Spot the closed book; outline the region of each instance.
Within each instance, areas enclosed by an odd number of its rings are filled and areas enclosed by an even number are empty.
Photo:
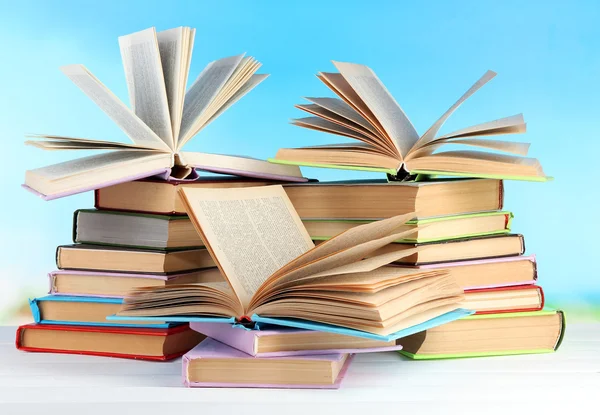
[[[540,311],[476,315],[466,317],[462,319],[403,338],[402,342],[403,348],[400,353],[410,358],[420,360],[504,355],[546,353],[557,351],[563,339],[566,325],[564,313],[559,310],[544,309]]]
[[[185,216],[155,215],[113,211],[106,211],[90,209],[81,209],[74,212],[73,229],[73,241],[77,243],[148,249],[163,249],[167,250],[180,249],[203,248],[203,243],[190,220]]]
[[[17,349],[29,352],[39,352],[90,355],[109,357],[162,361],[171,360],[180,356],[188,351],[204,339],[204,336],[191,329],[186,325],[161,329],[61,325],[28,324],[18,327],[16,334],[16,345]]]
[[[173,274],[215,267],[215,263],[207,250],[203,248],[181,249],[165,251],[165,250],[114,247],[83,244],[65,245],[57,247],[56,258],[57,267],[61,269],[93,271],[103,271],[148,274]]]
[[[98,271],[58,270],[49,273],[49,295],[89,296],[113,298],[122,298],[130,291],[144,287],[163,287],[176,284],[201,283],[222,281],[223,277],[217,268],[208,268],[210,269],[168,275],[125,273]]]
[[[45,324],[101,326],[148,327],[151,328],[166,328],[174,324],[162,321],[158,321],[147,323],[141,323],[138,321],[107,321],[106,317],[117,312],[121,307],[123,300],[118,298],[85,297],[69,296],[49,295],[44,297],[32,299],[29,303],[34,322]]]
[[[490,314],[541,310],[544,305],[544,294],[541,286],[532,285],[471,289],[465,290],[465,297],[460,306],[475,311],[475,314]]]
[[[208,337],[183,357],[183,376],[185,387],[215,387],[276,388],[335,389],[339,388],[350,362],[352,355],[341,353],[280,357],[253,357]]]
[[[305,330],[267,325],[258,329],[251,330],[241,326],[224,323],[210,323],[192,322],[189,327],[209,337],[252,356],[261,357],[272,357],[302,355],[310,354],[357,353],[378,352],[400,350],[402,346],[398,345],[398,340],[384,341],[374,340],[332,333],[309,330]]]

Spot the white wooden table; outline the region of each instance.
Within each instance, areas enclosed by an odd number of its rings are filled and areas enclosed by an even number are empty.
[[[489,414],[600,414],[600,324],[567,325],[565,340],[560,350],[553,354],[419,362],[406,359],[394,352],[359,355],[354,361],[340,390],[185,389],[181,383],[181,360],[162,363],[84,356],[19,352],[14,347],[15,327],[0,327],[0,414],[52,414],[111,415],[120,413],[169,414],[186,413],[201,415],[210,414],[300,414],[335,413],[371,415],[380,414],[409,415],[466,413]]]

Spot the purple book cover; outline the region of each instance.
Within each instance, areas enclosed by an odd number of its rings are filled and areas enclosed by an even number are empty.
[[[264,330],[249,330],[245,328],[226,323],[212,323],[190,322],[190,328],[218,341],[252,356],[259,357],[276,357],[309,355],[323,355],[345,353],[349,353],[353,354],[360,353],[392,351],[402,350],[402,345],[394,345],[371,348],[326,349],[312,350],[294,350],[274,352],[259,353],[256,349],[258,339],[265,336],[290,334],[302,332],[308,332],[308,330],[282,327],[275,328],[271,328]]]
[[[338,389],[346,373],[353,356],[349,355],[333,384],[259,384],[237,383],[203,382],[190,382],[188,375],[188,368],[191,361],[195,359],[212,358],[222,359],[226,358],[245,359],[256,359],[303,360],[308,361],[315,360],[335,362],[343,359],[345,355],[342,353],[322,355],[312,355],[281,357],[252,357],[234,348],[230,347],[211,338],[207,338],[182,357],[182,372],[184,385],[187,387],[218,387],[259,388],[307,389]]]

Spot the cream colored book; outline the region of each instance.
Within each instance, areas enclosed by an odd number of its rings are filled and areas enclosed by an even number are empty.
[[[428,175],[473,177],[541,181],[549,179],[536,159],[526,157],[530,144],[480,137],[524,133],[527,128],[522,114],[515,115],[468,127],[443,135],[438,134],[443,125],[459,106],[497,74],[489,70],[423,134],[418,133],[407,116],[373,70],[364,65],[333,61],[339,73],[320,72],[317,77],[340,98],[306,98],[310,103],[295,106],[311,116],[295,119],[291,123],[304,128],[330,133],[357,140],[353,142],[297,148],[283,148],[269,161],[286,165],[308,166],[386,172],[392,179],[403,180],[421,174]],[[473,148],[479,151],[450,149],[454,144]]]
[[[387,341],[459,318],[470,313],[459,309],[458,303],[464,299],[463,291],[445,270],[426,271],[386,266],[401,256],[410,255],[421,248],[404,252],[369,256],[376,250],[415,232],[415,228],[404,224],[416,214],[398,216],[352,228],[315,247],[283,188],[279,185],[233,189],[204,189],[184,188],[180,190],[189,216],[225,279],[223,283],[185,284],[136,290],[126,297],[123,307],[114,319],[150,321],[157,319],[161,321],[260,322],[345,334]]]
[[[281,181],[306,181],[296,166],[278,166],[259,159],[236,156],[183,151],[183,147],[194,137],[228,108],[264,80],[269,75],[257,73],[261,65],[255,58],[242,54],[221,59],[209,63],[186,92],[195,31],[187,26],[159,32],[152,28],[120,37],[119,42],[131,107],[127,106],[84,66],[79,64],[63,66],[60,70],[95,103],[131,139],[130,143],[47,134],[32,135],[25,143],[45,150],[101,150],[105,153],[26,171],[25,186],[47,199],[51,199],[142,178],[160,175],[177,179],[197,177],[196,170]]]

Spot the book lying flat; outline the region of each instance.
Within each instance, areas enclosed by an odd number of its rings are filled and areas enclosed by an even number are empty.
[[[174,359],[184,354],[206,337],[191,329],[186,325],[161,329],[87,326],[73,325],[60,325],[28,324],[18,327],[16,334],[16,345],[17,349],[29,352],[39,352],[90,355],[141,360],[165,361]]]
[[[465,289],[465,298],[460,306],[468,309],[473,310],[478,314],[490,314],[527,311],[536,311],[541,310],[544,306],[544,294],[541,286],[533,285],[520,285],[516,286],[488,288],[470,289]]]
[[[307,98],[310,104],[295,106],[312,116],[293,120],[292,124],[309,129],[330,133],[357,140],[351,143],[324,145],[292,149],[286,148],[279,150],[272,162],[281,164],[385,172],[394,179],[402,180],[419,175],[463,176],[538,181],[548,180],[538,160],[526,157],[530,144],[481,138],[485,136],[525,133],[526,125],[521,114],[479,124],[442,135],[437,134],[445,122],[460,105],[497,74],[489,70],[423,134],[419,135],[409,119],[373,71],[365,65],[333,61],[339,73],[320,72],[317,77],[340,98]],[[479,150],[446,150],[453,145],[465,146]]]
[[[410,358],[419,360],[507,355],[541,353],[548,353],[558,350],[564,336],[566,324],[563,312],[545,309],[540,311],[512,313],[492,314],[470,316],[457,321],[406,337],[402,339],[403,349],[400,353]]]
[[[525,252],[524,240],[522,235],[514,234],[508,234],[485,237],[467,238],[452,240],[422,243],[394,243],[384,246],[373,252],[373,255],[411,253],[397,259],[394,263],[406,265],[419,265],[479,259],[507,257],[521,255]]]
[[[388,269],[386,265],[414,251],[366,257],[378,249],[415,231],[412,227],[403,226],[415,213],[394,217],[353,228],[315,247],[281,185],[238,189],[181,189],[189,215],[226,280],[222,283],[188,285],[184,284],[172,287],[139,289],[127,296],[117,316],[124,319],[157,318],[166,321],[260,322],[342,333],[388,341],[399,337],[420,324],[441,324],[471,312],[459,310],[457,305],[463,298],[463,290],[442,270],[422,273],[395,267],[392,274],[379,272]],[[385,289],[370,288],[385,281],[390,281]],[[356,283],[362,284],[363,290],[356,291]]]
[[[114,298],[122,298],[130,291],[143,287],[164,287],[168,285],[215,282],[224,280],[218,268],[210,268],[204,270],[168,275],[124,273],[97,271],[59,270],[49,273],[49,280],[50,286],[49,295],[88,296]]]
[[[152,274],[171,274],[192,271],[214,267],[215,263],[207,250],[203,248],[172,250],[156,250],[129,248],[121,248],[83,244],[65,245],[57,247],[56,260],[57,267],[61,269],[92,271],[109,271],[129,273]]]
[[[115,313],[120,309],[122,303],[122,299],[93,297],[49,295],[49,296],[42,297],[29,300],[30,309],[35,323],[64,325],[109,326],[137,327],[156,328],[167,328],[174,324],[163,321],[158,321],[146,323],[141,323],[138,321],[107,321],[106,317]]]
[[[126,182],[102,188],[95,190],[95,205],[96,209],[127,211],[165,215],[186,215],[185,208],[178,194],[178,189],[182,187],[197,188],[229,188],[252,187],[271,185],[277,182],[231,176],[203,176],[193,180],[154,180],[146,179]]]
[[[278,166],[265,161],[246,157],[182,151],[183,147],[198,133],[242,97],[265,79],[267,75],[256,74],[261,64],[252,57],[241,55],[225,58],[209,63],[186,92],[194,40],[195,30],[186,26],[159,32],[152,28],[120,37],[119,42],[131,107],[127,106],[84,66],[79,64],[63,66],[60,70],[97,105],[125,134],[133,143],[128,144],[119,142],[48,134],[35,135],[26,143],[45,150],[100,150],[108,152],[26,171],[25,186],[46,199],[52,199],[133,180],[160,175],[174,178],[197,177],[194,169],[217,173],[272,180],[293,181],[306,181],[296,166]]]
[[[189,327],[209,337],[252,356],[261,357],[271,357],[341,353],[362,353],[400,350],[402,346],[398,344],[400,340],[382,341],[319,331],[298,329],[286,327],[264,325],[257,329],[249,329],[242,326],[225,323],[210,323],[192,322]]]
[[[417,232],[401,240],[394,241],[400,243],[420,243],[444,241],[444,240],[496,235],[509,233],[513,216],[512,212],[496,211],[482,212],[412,219],[405,224],[420,228]],[[303,223],[309,234],[313,240],[326,240],[349,229],[372,221],[355,219],[303,219]]]
[[[537,266],[534,254],[529,256],[517,256],[454,262],[446,262],[416,266],[420,269],[443,269],[450,273],[455,279],[458,284],[464,289],[472,289],[488,288],[535,284],[537,280]]]
[[[338,389],[345,375],[353,355],[338,353],[323,355],[312,355],[281,357],[253,357],[208,337],[183,357],[183,375],[184,385],[188,387],[236,387],[259,388],[285,388]]]
[[[145,249],[180,249],[203,248],[203,243],[190,220],[186,217],[181,215],[173,216],[144,214],[128,212],[108,211],[89,209],[81,209],[74,212],[73,229],[73,241],[77,243],[114,246],[118,246]]]

